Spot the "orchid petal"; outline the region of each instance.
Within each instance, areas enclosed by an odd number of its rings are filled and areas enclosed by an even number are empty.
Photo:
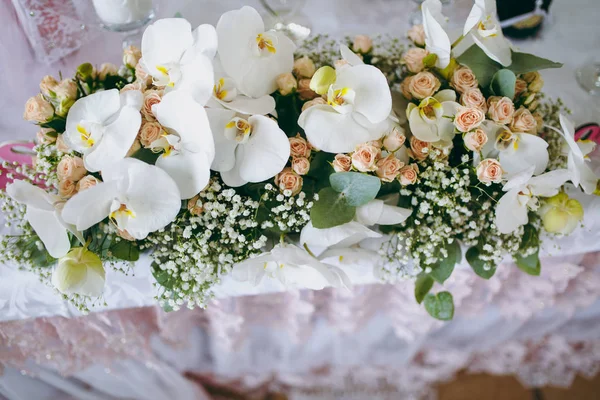
[[[483,18],[486,11],[484,2],[480,0],[476,0],[468,16],[463,29],[463,35],[467,35]]]
[[[29,207],[33,207],[41,210],[53,212],[55,208],[52,204],[52,199],[43,189],[28,182],[21,180],[16,180],[6,186],[6,192],[12,199]]]
[[[303,245],[305,244],[313,250],[313,248],[335,247],[339,248],[348,247],[358,243],[364,239],[369,238],[378,238],[382,235],[369,229],[359,222],[353,221],[335,227],[324,229],[314,228],[310,221],[301,231],[300,243]]]
[[[509,191],[501,197],[496,206],[495,223],[497,228],[500,233],[507,234],[514,232],[520,226],[527,224],[528,220],[528,212],[526,204],[521,204],[519,201],[519,189],[514,189]]]
[[[238,144],[236,142],[225,137],[225,126],[235,117],[236,112],[224,109],[207,109],[206,111],[210,124],[215,146],[215,156],[210,169],[221,172],[231,170],[235,164],[235,150]]]
[[[44,245],[49,254],[55,258],[59,258],[65,255],[70,249],[70,243],[66,228],[61,223],[56,216],[54,211],[49,211],[32,207],[27,207],[25,217]]]
[[[567,117],[562,114],[559,114],[559,118],[561,126],[563,130],[563,135],[569,147],[570,151],[574,154],[576,158],[581,159],[585,158],[574,137],[575,133],[575,127],[572,121],[570,121]]]
[[[193,47],[195,48],[204,54],[210,59],[214,58],[217,51],[218,45],[218,39],[216,29],[212,25],[208,24],[202,24],[197,27],[192,33],[193,39]]]
[[[108,217],[112,201],[117,197],[119,192],[118,182],[114,181],[108,182],[100,182],[95,186],[78,193],[66,202],[61,214],[63,220],[68,223],[76,226],[77,230],[82,231],[86,230]]]
[[[570,172],[566,169],[557,169],[534,177],[529,180],[529,185],[533,194],[537,196],[546,197],[551,197],[555,195],[559,192],[559,188],[570,179]]]
[[[429,142],[437,142],[440,138],[439,133],[439,129],[437,123],[427,123],[421,116],[418,107],[414,107],[410,112],[408,119],[411,133],[418,139],[422,141]]]
[[[186,50],[191,47],[194,42],[194,38],[191,31],[191,26],[189,22],[182,18],[166,18],[158,20],[147,27],[143,34],[141,48],[143,56],[144,64],[149,74],[154,77],[159,77],[164,74],[156,67],[165,67],[170,64],[178,63]]]
[[[508,41],[500,32],[498,35],[484,38],[477,34],[472,35],[475,42],[485,53],[488,57],[506,67],[512,63],[512,55],[510,43]]]
[[[213,90],[214,74],[211,60],[203,54],[199,53],[181,65],[180,70],[181,74],[181,78],[175,85],[174,90],[188,92],[193,98],[197,102],[201,105],[206,104],[208,100],[212,95]]]
[[[355,217],[356,221],[366,226],[371,226],[376,224],[383,212],[384,201],[377,199],[375,199],[363,205],[356,208],[356,213]]]
[[[363,65],[364,63],[362,59],[347,46],[343,44],[340,44],[340,53],[343,59],[348,62],[349,65],[352,66]]]
[[[448,102],[452,102],[457,104],[459,103],[456,103],[457,97],[457,95],[455,91],[451,89],[445,89],[436,93],[433,97],[441,103]]]
[[[243,95],[239,95],[231,101],[227,102],[217,99],[216,100],[221,106],[240,113],[250,115],[264,115],[272,113],[275,109],[275,101],[272,96],[268,95],[262,96],[258,98],[251,98]]]
[[[499,160],[503,169],[507,174],[512,175],[527,169],[532,165],[535,167],[534,171],[534,175],[539,175],[545,171],[549,161],[548,149],[548,143],[541,138],[534,135],[522,133],[516,134],[518,138],[517,148],[510,147],[506,150],[500,151]]]
[[[180,153],[175,155],[165,156],[160,156],[157,160],[155,165],[163,170],[174,180],[178,187],[182,199],[188,199],[193,197],[206,187],[209,182],[210,176],[210,162],[206,154],[202,152],[194,153],[186,151]]]
[[[220,173],[224,183],[230,187],[239,187],[244,185],[249,182],[240,176],[240,171],[239,166],[237,163],[231,170],[223,171]],[[241,151],[241,146],[235,150],[238,158]]]
[[[441,4],[439,0],[427,0],[422,4],[423,20],[423,25],[426,38],[425,40],[426,48],[429,52],[437,55],[436,66],[441,69],[445,68],[449,65],[451,56],[451,45],[450,40],[443,27],[444,21],[442,20],[443,16],[441,13]]]

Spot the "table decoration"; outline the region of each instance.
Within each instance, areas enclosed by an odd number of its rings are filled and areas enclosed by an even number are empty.
[[[493,1],[476,0],[459,39],[449,40],[439,0],[427,0],[422,4],[423,24],[408,31],[412,44],[405,46],[396,37],[377,41],[363,35],[339,44],[317,36],[298,47],[280,31],[266,31],[260,15],[249,6],[223,14],[216,26],[201,25],[195,29],[183,18],[157,20],[145,30],[141,48],[126,48],[122,66],[81,64],[73,79],[43,78],[39,94],[27,101],[24,118],[39,125],[34,166],[7,164],[14,179],[1,196],[9,233],[0,242],[2,260],[34,273],[85,312],[101,299],[106,267],[131,272],[141,252],[151,253],[159,303],[165,310],[207,305],[214,286],[227,274],[250,285],[274,279],[291,288],[345,287],[351,290],[352,278],[368,260],[380,259],[373,271],[382,281],[415,280],[415,297],[435,319],[449,320],[455,307],[450,292],[429,293],[435,282],[443,284],[464,255],[476,274],[488,280],[505,257],[511,256],[523,272],[540,275],[539,248],[544,237],[570,234],[582,221],[584,209],[570,193],[598,194],[598,179],[587,162],[594,143],[577,139],[562,102],[544,99],[539,69],[561,67],[558,63],[512,50],[500,29]],[[468,36],[476,43],[461,54],[455,54],[457,44]]]

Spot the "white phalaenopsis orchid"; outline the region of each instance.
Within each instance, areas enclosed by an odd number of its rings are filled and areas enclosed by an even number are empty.
[[[204,106],[212,94],[214,80],[212,62],[217,49],[217,35],[214,27],[210,25],[200,25],[193,32],[189,22],[182,18],[167,18],[158,20],[149,26],[143,34],[141,48],[143,56],[141,62],[143,67],[152,78],[155,86],[164,87],[166,92],[173,90],[188,92],[197,102]]]
[[[440,0],[425,0],[421,6],[423,18],[423,27],[425,34],[425,42],[426,50],[437,56],[436,67],[443,69],[449,65],[451,57],[451,42],[449,37],[445,30],[447,19],[442,13],[442,5]]]
[[[271,251],[237,264],[233,267],[232,274],[233,278],[240,281],[247,281],[257,286],[266,277],[278,280],[288,288],[305,288],[315,290],[319,290],[329,286],[337,287],[344,286],[348,279],[340,269],[330,269],[303,249],[290,244],[282,243],[275,246]]]
[[[409,122],[410,130],[415,137],[422,141],[435,143],[440,142],[451,143],[455,135],[455,128],[452,120],[461,105],[456,102],[456,93],[450,89],[439,91],[435,96],[425,98],[417,106],[413,103],[409,103],[406,110],[406,114]]]
[[[533,166],[534,170],[533,175],[539,175],[545,171],[549,162],[548,143],[540,137],[528,133],[516,132],[512,132],[505,126],[497,124],[491,121],[484,121],[482,128],[488,137],[488,140],[482,150],[482,154],[484,158],[496,157],[497,156],[504,171],[509,178],[528,169]]]
[[[516,175],[506,183],[503,189],[506,192],[498,202],[496,207],[495,220],[496,225],[500,233],[507,234],[513,232],[521,226],[528,223],[528,210],[536,211],[540,207],[539,197],[551,197],[557,194],[560,188],[570,177],[569,171],[565,169],[554,170],[537,176],[532,176],[535,168],[532,166],[527,170]]]
[[[273,93],[277,88],[276,79],[278,75],[292,71],[293,66],[295,45],[283,32],[274,30],[266,31],[262,18],[254,8],[245,6],[240,9],[227,12],[222,15],[217,24],[217,31],[219,40],[218,47],[219,58],[225,73],[237,83],[237,88],[241,93],[253,98],[258,98]]]
[[[58,264],[54,270],[52,276],[52,283],[54,287],[62,293],[69,295],[77,294],[83,296],[91,296],[96,297],[101,295],[103,291],[105,280],[105,272],[101,260],[97,255],[83,247],[79,247],[72,250],[67,254],[59,259]]]
[[[265,116],[255,115],[248,117],[238,115],[235,111],[219,109],[207,109],[216,149],[216,155],[212,164],[212,169],[219,172],[225,184],[232,187],[238,187],[250,182],[259,182],[269,179],[283,170],[290,156],[290,146],[288,138],[275,121]]]
[[[26,209],[25,217],[44,245],[49,254],[55,258],[59,258],[65,255],[71,247],[67,230],[71,231],[83,242],[80,232],[76,232],[75,227],[69,225],[64,222],[61,216],[61,212],[64,201],[57,196],[49,193],[38,187],[22,180],[15,180],[14,182],[7,185],[6,190],[7,194],[14,200],[25,205]]]
[[[305,110],[299,117],[298,124],[303,128],[310,143],[317,148],[325,152],[336,153],[350,152],[359,144],[380,138],[382,133],[379,124],[387,120],[391,111],[391,95],[386,78],[380,70],[370,65],[354,65],[339,69],[336,73],[331,69],[330,78],[333,74],[333,82],[328,85],[327,94],[327,104],[316,105]]]
[[[497,17],[496,4],[496,0],[475,0],[475,3],[466,21],[463,31],[464,36],[470,33],[475,42],[486,54],[490,58],[506,67],[512,63],[511,45],[503,35],[501,27]]]
[[[67,117],[64,138],[71,149],[83,154],[84,165],[88,171],[96,172],[113,163],[125,157],[136,137],[141,124],[141,116],[139,112],[142,104],[142,94],[138,91],[127,91],[121,94],[116,88],[106,91],[102,91],[83,97],[76,101],[70,109]]]
[[[78,193],[66,202],[62,212],[62,217],[66,222],[74,224],[80,232],[89,228],[108,217],[116,226],[119,230],[126,232],[134,238],[140,240],[145,238],[148,234],[164,227],[175,219],[181,207],[181,198],[177,185],[166,172],[157,167],[132,158],[126,158],[106,167],[102,171],[103,182]]]
[[[595,150],[596,143],[586,140],[575,141],[575,128],[573,124],[568,118],[561,114],[559,117],[565,140],[567,145],[565,150],[568,156],[568,169],[571,174],[570,179],[575,186],[580,186],[586,194],[592,194],[596,190],[600,177],[596,175],[588,163],[589,159],[588,154]]]
[[[213,63],[215,80],[212,96],[207,105],[208,107],[217,108],[226,108],[243,114],[254,115],[265,115],[271,113],[275,108],[275,101],[273,97],[267,94],[257,98],[249,97],[241,93],[238,87],[238,83],[232,78],[227,75],[223,69],[218,58],[216,58]]]
[[[166,94],[160,103],[154,105],[152,110],[158,121],[165,129],[163,136],[151,143],[151,150],[161,152],[156,162],[156,166],[166,171],[173,180],[177,183],[182,199],[188,199],[196,195],[208,184],[210,177],[210,167],[215,155],[215,147],[208,119],[204,108],[185,92],[176,91]]]

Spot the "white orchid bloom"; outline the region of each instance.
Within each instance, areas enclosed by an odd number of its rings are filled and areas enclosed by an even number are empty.
[[[158,20],[146,28],[142,38],[141,50],[143,55],[141,63],[146,72],[152,77],[155,86],[164,87],[166,92],[173,90],[188,92],[199,104],[204,105],[211,96],[214,80],[212,62],[217,49],[217,35],[214,27],[210,25],[200,25],[193,32],[189,22],[182,18],[167,18]]]
[[[83,247],[79,247],[72,250],[58,261],[58,265],[53,272],[52,277],[52,283],[54,287],[62,293],[69,295],[76,294],[86,296],[96,297],[101,295],[103,291],[105,280],[105,271],[103,267],[102,262],[97,255]]]
[[[412,214],[412,210],[403,208],[388,204],[383,200],[375,199],[366,204],[356,208],[356,221],[366,226],[379,225],[396,225],[403,222]],[[398,196],[391,196],[396,202],[392,201],[392,204],[397,203]]]
[[[346,61],[350,66],[363,65],[364,65],[364,61],[362,59],[359,55],[355,53],[347,46],[343,44],[340,44],[340,53],[342,57],[342,59]],[[336,65],[336,68],[338,68],[338,65]]]
[[[339,287],[349,280],[342,271],[337,269],[332,270],[304,250],[291,244],[282,243],[276,245],[271,251],[237,264],[233,267],[232,276],[236,280],[249,282],[256,286],[266,277],[278,280],[288,288],[305,288],[315,290],[319,290],[329,286]]]
[[[372,283],[375,279],[375,273],[374,269],[382,259],[380,255],[376,251],[355,247],[350,248],[338,248],[328,249],[319,256],[319,260],[331,268],[336,267],[343,271],[353,284]]]
[[[163,135],[151,144],[152,151],[161,152],[155,165],[167,172],[172,179],[176,182],[182,199],[188,199],[196,195],[208,184],[210,177],[210,167],[215,155],[215,147],[208,119],[204,108],[200,105],[187,93],[176,91],[165,95],[160,103],[154,105],[152,110],[158,121],[165,129]]]
[[[580,186],[586,194],[592,194],[596,189],[600,177],[596,175],[588,163],[589,159],[589,155],[595,148],[596,144],[588,140],[583,140],[575,141],[575,128],[572,122],[562,114],[559,117],[563,131],[562,133],[567,145],[568,169],[571,174],[571,181],[576,186]]]
[[[521,226],[528,223],[528,210],[537,211],[540,205],[539,197],[551,197],[557,194],[560,188],[569,178],[569,171],[565,169],[554,170],[537,176],[532,176],[535,168],[532,166],[527,170],[516,175],[506,183],[503,189],[506,193],[501,197],[496,206],[495,223],[500,233],[507,234],[513,232]]]
[[[335,72],[335,81],[329,85],[327,92],[327,104],[313,106],[302,112],[297,123],[303,128],[310,143],[317,148],[325,152],[336,153],[350,152],[359,144],[380,138],[382,132],[379,124],[387,120],[391,112],[391,94],[386,78],[380,70],[370,65],[356,65],[343,68]]]
[[[545,171],[549,162],[548,143],[543,139],[533,134],[518,132],[512,132],[506,127],[495,123],[491,121],[484,121],[482,128],[488,137],[488,141],[482,150],[483,157],[486,158],[497,156],[504,171],[509,178],[527,170],[533,166],[534,170],[533,175],[539,175]]]
[[[421,7],[423,18],[423,26],[425,34],[425,42],[426,50],[437,56],[436,67],[443,69],[449,65],[451,57],[451,42],[449,37],[445,30],[447,19],[442,13],[442,5],[440,0],[427,0],[422,3]]]
[[[142,104],[142,94],[138,91],[128,91],[120,94],[116,88],[106,91],[101,91],[81,98],[74,103],[67,116],[64,138],[70,148],[83,154],[83,158],[86,169],[91,172],[96,172],[113,163],[125,157],[136,137],[141,124],[141,116],[139,112]]]
[[[456,93],[450,89],[439,91],[435,96],[425,98],[417,105],[409,102],[406,113],[409,123],[410,130],[415,137],[419,140],[432,143],[441,142],[447,142],[451,143],[455,135],[455,128],[453,123],[453,119],[460,106],[456,101]]]
[[[36,233],[44,245],[48,253],[55,258],[59,258],[67,254],[71,246],[68,234],[68,230],[78,237],[81,242],[84,242],[83,238],[80,233],[76,231],[75,227],[69,225],[64,222],[61,216],[61,211],[65,201],[56,195],[49,193],[38,187],[22,180],[16,180],[6,186],[6,192],[12,199],[26,206],[25,218]]]
[[[475,42],[486,54],[490,58],[506,67],[512,63],[511,47],[509,42],[503,35],[501,27],[497,17],[496,0],[475,0],[475,3],[466,21],[463,31],[465,36],[470,32],[472,37]]]
[[[259,182],[269,179],[283,170],[290,156],[290,147],[288,138],[275,121],[265,116],[256,115],[245,118],[234,111],[219,109],[207,109],[209,119],[215,143],[216,155],[212,164],[212,169],[219,172],[225,184],[231,187],[238,187],[250,182]]]
[[[277,88],[276,79],[278,75],[291,72],[293,68],[295,45],[283,32],[272,30],[266,32],[262,18],[254,8],[245,6],[240,9],[227,12],[222,15],[217,24],[217,31],[219,39],[218,50],[220,60],[226,74],[236,82],[241,93],[253,98],[258,98],[273,93]]]
[[[181,198],[177,185],[166,172],[157,167],[132,158],[126,158],[104,168],[102,172],[103,181],[95,186],[80,192],[67,201],[62,212],[62,216],[65,221],[74,225],[81,231],[88,229],[108,217],[111,222],[120,230],[125,231],[138,240],[144,239],[148,234],[164,227],[175,219],[181,207]]]
[[[212,96],[207,106],[214,108],[226,108],[243,114],[252,115],[264,115],[272,113],[276,105],[274,98],[267,94],[257,98],[248,97],[239,91],[237,82],[226,74],[221,65],[220,61],[217,57],[213,62],[215,81]]]

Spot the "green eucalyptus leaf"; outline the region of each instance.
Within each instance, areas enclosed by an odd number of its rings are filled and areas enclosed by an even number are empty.
[[[454,310],[453,297],[449,292],[445,291],[437,294],[429,294],[425,297],[424,302],[425,308],[430,315],[435,318],[440,320],[447,321],[453,319]]]
[[[420,304],[431,289],[434,283],[434,281],[430,276],[425,274],[422,274],[417,277],[415,284],[414,293],[416,301]]]
[[[432,271],[430,275],[434,280],[441,284],[448,279],[451,275],[454,269],[455,265],[461,261],[462,257],[461,249],[459,242],[455,240],[453,242],[446,245],[445,248],[448,252],[448,256],[443,258],[439,261],[435,267],[432,267]],[[440,258],[442,257],[440,254]]]
[[[139,258],[139,249],[135,242],[130,241],[123,239],[113,242],[110,246],[110,251],[115,258],[126,261],[137,261]]]
[[[519,255],[514,256],[516,263],[519,269],[528,274],[535,276],[539,276],[541,272],[541,263],[539,259],[539,250],[534,253],[526,257]]]
[[[531,54],[516,52],[512,51],[512,61],[511,65],[507,68],[514,72],[517,75],[540,70],[544,69],[557,68],[561,68],[563,64],[539,57]]]
[[[478,247],[472,247],[466,251],[466,258],[468,262],[476,274],[481,277],[485,279],[490,279],[494,275],[496,270],[496,266],[491,266],[486,262],[480,259],[480,251]],[[489,268],[485,268],[489,266]]]
[[[461,54],[457,59],[459,63],[468,66],[473,71],[479,82],[480,86],[485,88],[489,86],[492,80],[492,78],[502,67],[500,64],[490,59],[480,47],[474,44]]]
[[[324,229],[334,227],[349,222],[355,217],[356,208],[348,204],[347,197],[342,194],[337,192],[329,187],[325,187],[319,193],[319,200],[316,200],[310,212],[311,220],[314,227],[318,229]]]
[[[513,100],[515,93],[516,76],[515,73],[508,69],[501,69],[495,73],[493,77],[490,85],[490,89],[493,94],[499,96],[503,96]]]
[[[381,187],[381,182],[378,177],[356,172],[341,172],[332,174],[329,178],[331,186],[335,191],[343,195],[350,206],[360,206],[365,204],[374,199],[377,195]]]

